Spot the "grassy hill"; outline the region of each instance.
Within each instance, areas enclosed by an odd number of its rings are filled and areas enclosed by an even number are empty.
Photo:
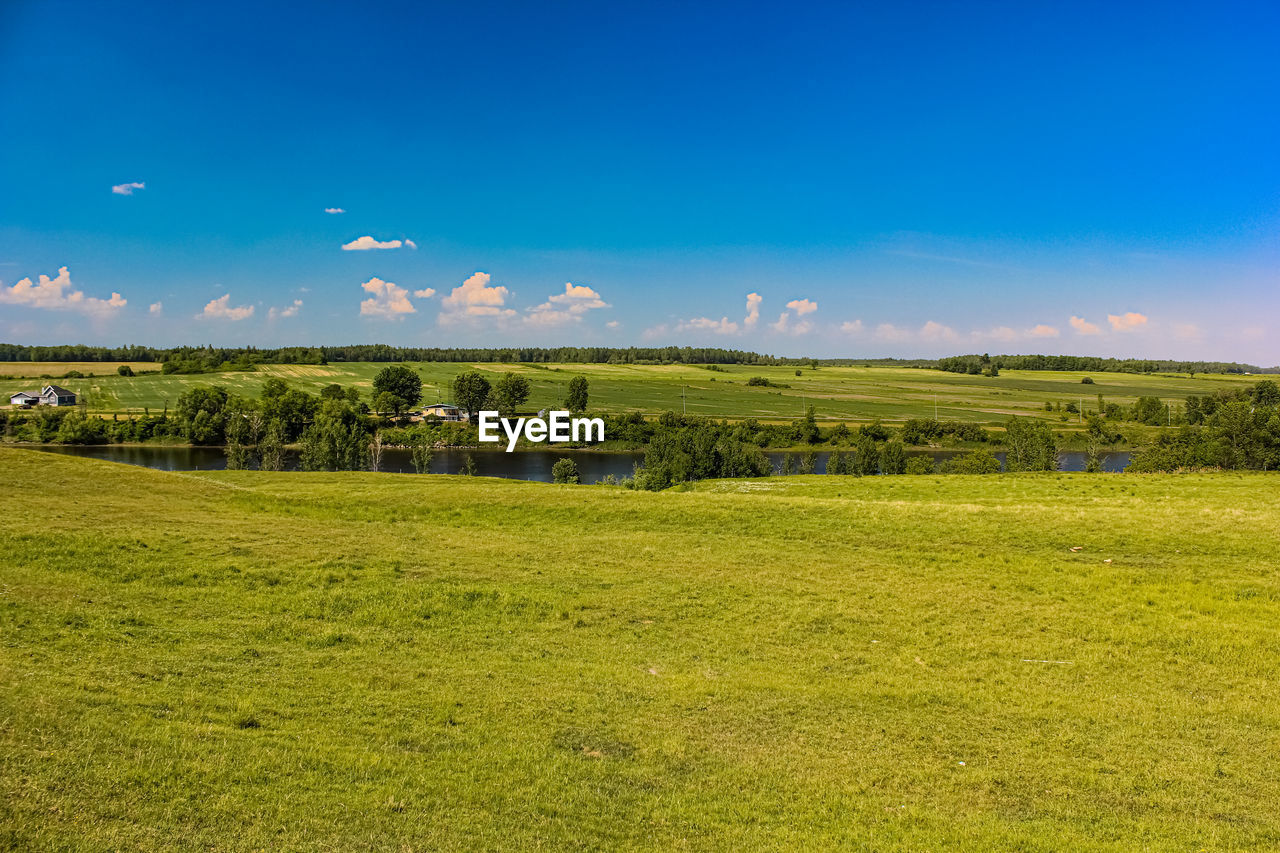
[[[560,406],[571,377],[581,374],[589,378],[592,410],[614,413],[637,411],[653,415],[669,410],[730,419],[790,420],[802,415],[806,405],[814,404],[820,419],[865,422],[878,418],[889,421],[931,416],[989,424],[1002,423],[1014,414],[1059,419],[1059,413],[1045,413],[1044,403],[1081,403],[1094,410],[1098,393],[1110,402],[1128,404],[1141,395],[1156,396],[1179,405],[1186,397],[1255,383],[1259,377],[1234,375],[1146,375],[1111,373],[1092,374],[1093,385],[1080,383],[1085,374],[1043,371],[1005,371],[995,378],[895,367],[822,367],[816,370],[748,365],[727,365],[716,371],[689,365],[623,365],[589,364],[554,365],[415,363],[424,380],[424,401],[450,400],[450,383],[459,372],[478,370],[493,381],[509,370],[529,377],[532,386],[531,407]],[[257,397],[263,381],[274,376],[314,393],[328,383],[356,386],[369,401],[374,376],[384,363],[346,363],[325,365],[264,365],[253,371],[182,376],[153,373],[128,378],[115,376],[115,364],[98,365],[92,377],[55,381],[85,396],[90,411],[125,412],[158,411],[173,404],[184,391],[196,385],[220,385],[237,394]],[[57,376],[69,369],[66,365],[16,363],[31,376],[45,371]],[[5,397],[34,383],[11,378],[4,383]],[[754,387],[744,384],[753,376],[766,377],[775,387]]]
[[[0,492],[11,497],[0,533],[0,845],[22,849],[786,849],[1251,850],[1280,847],[1280,784],[1268,758],[1277,749],[1280,591],[1273,550],[1280,533],[1273,475],[799,478],[710,482],[685,492],[645,493],[482,479],[361,474],[170,473],[0,448]]]

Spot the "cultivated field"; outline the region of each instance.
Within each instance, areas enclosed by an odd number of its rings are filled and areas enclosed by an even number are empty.
[[[915,850],[1255,850],[1280,848],[1280,783],[1271,760],[1280,746],[1280,658],[1275,475],[1014,475],[998,477],[805,477],[713,482],[663,494],[452,477],[375,474],[170,473],[0,448],[0,494],[21,497],[0,522],[0,846],[35,850],[836,849]]]
[[[639,411],[653,416],[668,410],[735,419],[790,420],[803,414],[806,404],[814,405],[820,419],[854,422],[930,417],[992,424],[1004,422],[1012,414],[1043,416],[1057,421],[1060,414],[1043,412],[1044,402],[1080,404],[1096,410],[1098,393],[1107,401],[1127,404],[1140,395],[1152,395],[1179,405],[1187,396],[1259,381],[1251,376],[1091,374],[1094,385],[1081,385],[1082,373],[1006,371],[994,378],[906,368],[824,367],[795,374],[796,368],[729,365],[716,372],[698,366],[612,365],[524,365],[424,363],[412,364],[424,377],[424,401],[450,400],[450,382],[460,371],[477,370],[494,379],[509,371],[525,374],[532,382],[531,408],[561,405],[570,379],[578,373],[589,378],[592,410],[607,412]],[[237,394],[256,397],[265,379],[276,376],[315,393],[329,382],[357,386],[368,402],[374,376],[383,364],[351,363],[326,365],[264,365],[255,371],[184,376],[152,374],[127,378],[114,376],[115,365],[98,365],[96,372],[113,375],[56,381],[86,397],[89,410],[99,412],[154,412],[173,405],[184,390],[197,385],[220,385]],[[755,375],[787,387],[752,387],[744,384]],[[27,386],[10,382],[4,397]]]

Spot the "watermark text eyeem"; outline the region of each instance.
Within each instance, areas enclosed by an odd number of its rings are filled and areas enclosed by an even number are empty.
[[[600,418],[573,418],[569,411],[551,411],[546,419],[538,417],[526,418],[511,418],[499,417],[499,412],[486,410],[478,413],[478,432],[480,442],[498,442],[503,439],[497,432],[500,426],[507,439],[506,452],[513,451],[520,436],[534,443],[546,441],[557,443],[588,441],[604,441],[604,421]]]

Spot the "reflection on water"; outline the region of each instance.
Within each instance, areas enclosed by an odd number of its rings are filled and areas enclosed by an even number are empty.
[[[583,483],[595,483],[609,475],[619,478],[632,476],[635,466],[643,460],[643,452],[604,452],[577,450],[532,450],[509,453],[491,449],[445,449],[434,452],[429,473],[457,474],[463,471],[469,456],[473,459],[477,475],[536,481],[550,482],[552,465],[559,459],[567,457],[576,460]],[[172,471],[218,470],[226,468],[225,456],[221,448],[157,446],[78,446],[44,445],[35,449]],[[410,453],[405,450],[388,449],[383,453],[381,470],[386,472],[413,473]],[[1084,471],[1085,453],[1078,451],[1065,451],[1058,454],[1060,471]],[[1114,452],[1103,455],[1103,470],[1111,472],[1121,471],[1129,463],[1129,452]],[[914,451],[910,455],[928,455],[939,461],[965,451]],[[785,452],[769,451],[767,455],[777,471],[782,465]],[[830,451],[818,452],[818,472],[825,473]],[[290,454],[286,467],[293,470],[297,465],[297,454]],[[995,453],[1002,463],[1005,454]]]

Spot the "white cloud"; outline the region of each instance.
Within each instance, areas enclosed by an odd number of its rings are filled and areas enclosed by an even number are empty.
[[[251,305],[239,306],[233,306],[229,305],[230,294],[224,294],[223,296],[212,300],[205,306],[201,314],[196,316],[211,319],[223,319],[233,321],[242,320],[254,315],[255,307]]]
[[[128,196],[133,195],[135,190],[141,190],[145,189],[145,182],[132,182],[112,186],[111,190],[113,194]]]
[[[1139,313],[1132,312],[1128,312],[1122,315],[1108,315],[1108,321],[1112,328],[1117,331],[1130,331],[1146,325],[1148,321],[1148,317]]]
[[[758,293],[752,292],[747,295],[746,314],[743,323],[744,328],[748,329],[753,329],[757,324],[759,318],[760,308],[763,299]]]
[[[417,244],[413,241],[406,238],[403,242],[406,247],[412,249],[416,250],[418,248]]]
[[[1043,324],[1038,324],[1028,331],[1028,336],[1034,338],[1054,338],[1058,337],[1060,333],[1057,328]]]
[[[436,291],[432,288],[421,289],[413,291],[413,295],[418,298],[430,298],[435,295]]]
[[[271,307],[268,312],[268,319],[273,320],[279,318],[289,318],[297,315],[304,302],[299,299],[295,299],[291,305],[281,308]]]
[[[1072,327],[1078,334],[1091,336],[1100,334],[1100,328],[1095,324],[1088,322],[1083,318],[1072,315],[1069,322]]]
[[[667,337],[669,330],[668,324],[659,324],[646,329],[641,334],[642,339],[647,341]]]
[[[861,318],[853,321],[846,321],[841,324],[840,329],[843,333],[850,334],[861,334],[865,328]]]
[[[931,320],[925,323],[921,328],[919,332],[920,338],[927,341],[954,341],[959,337],[952,328]]]
[[[1020,336],[1015,330],[1007,326],[998,326],[986,332],[975,332],[973,337],[980,339],[984,339],[1007,343],[1017,340]]]
[[[119,293],[113,292],[109,299],[86,297],[82,291],[73,289],[68,267],[60,267],[57,277],[51,279],[42,273],[34,283],[30,277],[21,279],[11,287],[0,286],[0,303],[54,310],[72,310],[88,314],[105,315],[125,306],[128,302]]]
[[[514,316],[516,311],[505,307],[505,302],[510,292],[505,286],[490,286],[491,274],[477,271],[442,299],[443,309],[437,319],[441,322],[448,323],[464,318],[493,317],[504,318]]]
[[[163,307],[162,302],[158,301],[149,305],[149,312],[153,315],[161,315],[163,312]]]
[[[324,212],[328,214],[342,214],[346,212],[345,209],[338,207],[329,207],[324,209]]]
[[[564,292],[552,295],[548,298],[549,302],[567,306],[567,310],[575,314],[581,314],[593,309],[610,307],[608,303],[604,302],[598,293],[588,286],[574,285],[566,281]]]
[[[913,333],[907,329],[900,328],[890,323],[882,323],[877,326],[874,334],[877,339],[890,342],[899,342],[909,340]]]
[[[776,332],[797,335],[804,334],[812,330],[813,324],[808,321],[802,321],[792,324],[789,312],[794,312],[797,318],[816,311],[818,304],[806,298],[789,301],[786,306],[788,310],[781,313],[777,322],[769,325]]]
[[[610,329],[617,329],[620,325],[619,321],[613,320],[606,323],[606,327]]]
[[[415,313],[415,309],[409,299],[407,290],[387,281],[374,277],[361,285],[362,289],[371,294],[371,297],[361,302],[360,311],[361,316],[370,316],[392,318],[405,314]]]
[[[703,317],[699,317],[680,322],[676,328],[676,332],[693,331],[709,331],[716,334],[725,335],[736,334],[739,330],[739,324],[724,317],[719,320]]]
[[[803,316],[817,310],[817,303],[806,298],[806,299],[793,300],[787,303],[787,308],[795,311],[798,316]]]
[[[371,250],[394,249],[399,248],[405,244],[400,240],[394,240],[383,242],[378,241],[371,236],[363,236],[347,244],[343,244],[341,248],[345,251],[358,251]]]

